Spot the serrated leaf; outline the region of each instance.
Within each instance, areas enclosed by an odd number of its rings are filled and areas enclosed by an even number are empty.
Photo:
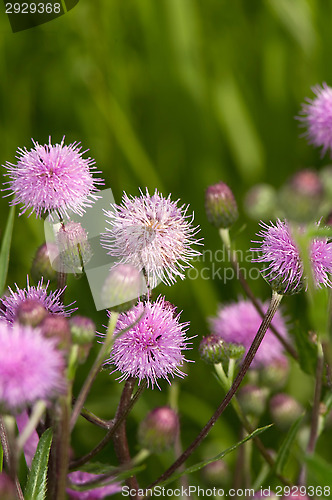
[[[6,229],[5,229],[1,245],[0,258],[0,295],[2,295],[5,287],[7,276],[9,263],[9,259],[12,236],[13,229],[14,225],[15,207],[13,205],[10,209],[7,221]]]
[[[282,474],[285,466],[288,460],[291,448],[303,419],[305,415],[305,413],[296,419],[296,421],[292,425],[286,436],[286,437],[281,446],[276,459],[274,469],[278,474]]]
[[[35,455],[32,462],[30,473],[29,473],[24,495],[25,500],[43,500],[46,498],[47,486],[47,470],[52,439],[52,429],[47,429],[41,437],[39,441]]]
[[[173,475],[168,479],[160,483],[160,486],[164,486],[174,481],[183,476],[197,471],[201,469],[207,465],[223,458],[228,454],[236,449],[241,445],[253,438],[257,436],[272,426],[274,424],[270,424],[266,426],[257,429],[247,436],[242,440],[212,458],[199,462],[192,466],[179,473]]]
[[[317,348],[313,342],[311,342],[307,332],[304,331],[297,326],[293,332],[297,349],[299,356],[299,363],[302,370],[306,373],[310,375],[315,375],[316,371],[317,355]]]

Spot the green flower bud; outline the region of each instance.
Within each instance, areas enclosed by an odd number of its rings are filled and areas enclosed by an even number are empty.
[[[16,320],[23,325],[28,325],[34,327],[38,326],[44,319],[48,314],[47,310],[37,300],[31,299],[27,299],[19,304],[16,315]]]
[[[170,408],[165,406],[156,408],[150,412],[140,424],[138,434],[139,441],[142,446],[155,453],[159,453],[172,447],[174,444],[178,435],[179,429],[179,421],[177,413]]]
[[[238,209],[236,201],[230,188],[224,182],[218,182],[220,183],[207,187],[205,195],[205,208],[208,221],[218,229],[224,228],[225,229],[230,228],[238,218]]]
[[[57,253],[57,245],[50,243],[48,244],[44,244],[39,247],[35,255],[32,265],[31,270],[31,274],[33,279],[37,284],[42,278],[46,281],[56,282],[57,278],[57,274],[56,270],[52,267],[50,259],[50,253],[55,256]]]

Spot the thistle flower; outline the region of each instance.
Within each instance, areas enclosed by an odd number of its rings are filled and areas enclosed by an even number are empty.
[[[50,400],[63,392],[65,385],[63,376],[64,368],[64,361],[60,352],[55,349],[54,342],[43,337],[39,329],[34,329],[16,324],[12,326],[0,321],[0,406],[11,412],[16,413],[27,406],[32,405],[38,400]]]
[[[120,263],[130,263],[139,270],[144,270],[150,286],[155,287],[159,280],[169,285],[175,282],[177,277],[184,279],[184,269],[192,267],[189,261],[201,253],[191,248],[192,244],[202,244],[194,237],[200,229],[192,226],[193,216],[187,215],[188,206],[177,207],[178,201],[171,201],[170,196],[165,198],[157,191],[151,196],[146,188],[146,194],[141,193],[141,197],[129,197],[124,193],[122,205],[114,205],[113,210],[105,212],[111,227],[106,228],[106,232],[101,239],[102,246],[107,249],[109,255],[121,258]]]
[[[303,266],[300,257],[299,251],[293,239],[287,222],[277,219],[276,224],[267,225],[263,222],[260,223],[262,230],[256,235],[261,237],[263,241],[252,241],[261,244],[260,248],[253,248],[252,251],[263,253],[258,257],[252,261],[267,264],[262,273],[263,277],[269,282],[274,289],[280,293],[295,293],[301,290],[303,283]],[[317,287],[325,286],[332,287],[330,276],[332,272],[332,247],[328,242],[328,238],[319,238],[311,240],[310,249],[310,259],[314,277]]]
[[[306,135],[310,144],[312,144],[316,147],[322,147],[322,156],[326,153],[328,149],[332,150],[332,88],[325,83],[323,83],[322,87],[318,85],[312,88],[312,90],[316,96],[314,99],[306,99],[306,102],[302,105],[301,116],[297,117],[307,128]]]
[[[252,303],[248,300],[241,299],[237,302],[234,302],[219,308],[217,315],[209,320],[212,333],[227,342],[243,345],[247,353],[261,324],[262,319]],[[279,340],[275,337],[269,328],[259,348],[251,365],[252,368],[263,368],[276,360],[285,359],[283,348]],[[273,319],[272,324],[280,333],[283,337],[287,337],[287,329],[281,313],[277,311]],[[262,307],[265,313],[269,305],[266,302]]]
[[[169,376],[177,375],[182,378],[185,374],[178,368],[186,361],[181,351],[189,349],[187,343],[188,339],[185,335],[189,323],[179,323],[180,314],[176,314],[175,309],[160,296],[154,303],[149,302],[145,303],[140,302],[130,310],[121,314],[118,319],[115,331],[115,336],[124,329],[130,327],[128,331],[115,339],[110,358],[105,364],[114,364],[121,373],[120,381],[133,377],[139,378],[139,384],[142,379],[146,379],[149,387],[150,382],[153,389],[155,384],[159,388],[157,379],[164,378],[170,383]],[[133,324],[141,316],[143,317],[134,325]]]
[[[23,204],[20,215],[31,209],[30,215],[34,212],[38,218],[44,213],[54,211],[61,218],[68,217],[68,210],[81,215],[85,212],[85,208],[90,206],[98,198],[95,194],[98,190],[96,186],[103,184],[103,179],[92,177],[92,170],[96,168],[94,160],[90,158],[83,158],[85,151],[81,152],[80,143],[75,142],[68,146],[64,145],[64,136],[61,143],[52,145],[49,137],[49,144],[41,145],[32,140],[34,147],[29,151],[25,148],[19,148],[16,156],[18,163],[14,164],[7,162],[4,166],[7,170],[5,176],[9,177],[9,181],[4,184],[10,185],[4,191],[9,191],[8,195],[14,195],[11,205]]]
[[[90,489],[82,491],[74,490],[70,488],[66,488],[70,499],[85,500],[101,500],[109,496],[120,492],[122,488],[120,483],[116,482],[111,484]],[[69,474],[68,473],[68,477],[72,484],[78,486],[85,486],[86,484],[99,478],[101,479],[104,476],[81,471],[76,471]]]
[[[47,289],[49,284],[43,285],[43,278],[36,286],[30,286],[29,281],[29,277],[27,277],[27,289],[20,289],[15,283],[16,291],[14,291],[8,286],[10,295],[0,298],[3,308],[0,309],[0,320],[3,319],[9,323],[16,321],[18,312],[21,304],[28,300],[32,300],[36,303],[38,303],[45,308],[47,312],[56,315],[58,314],[67,317],[77,309],[68,309],[73,303],[65,307],[60,300],[63,290],[58,290],[48,293]]]

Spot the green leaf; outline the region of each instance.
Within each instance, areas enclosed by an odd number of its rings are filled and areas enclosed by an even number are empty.
[[[305,413],[299,417],[295,421],[288,432],[286,437],[281,446],[276,459],[274,469],[278,474],[282,474],[289,457],[290,451],[293,443],[296,437],[297,433],[305,415]]]
[[[52,439],[52,429],[47,429],[41,437],[39,441],[35,455],[33,459],[24,494],[25,500],[43,500],[46,498],[47,478],[46,480],[49,456]]]
[[[253,438],[257,436],[272,426],[274,424],[270,424],[266,426],[257,429],[247,436],[242,440],[212,458],[199,462],[192,466],[179,473],[173,475],[168,479],[159,484],[162,486],[166,485],[176,480],[184,475],[190,474],[197,471],[201,469],[207,465],[223,458],[228,454],[236,449],[241,445]]]
[[[306,456],[305,459],[307,466],[309,475],[316,479],[318,485],[324,486],[328,486],[332,489],[332,466],[322,458],[315,455],[310,456]]]
[[[93,462],[82,465],[84,466],[79,467],[79,470],[95,474],[109,476],[109,483],[114,482],[115,478],[112,479],[111,475],[116,476],[115,480],[126,479],[140,472],[146,468],[144,464],[128,469],[124,467],[116,467],[110,466],[106,464],[98,462]],[[108,484],[106,480],[103,480],[103,484]]]
[[[6,227],[2,241],[0,255],[0,295],[4,294],[3,293],[7,277],[9,263],[9,259],[13,228],[14,226],[14,222],[15,208],[13,205],[10,209]]]
[[[299,363],[302,370],[306,373],[310,375],[315,375],[316,371],[317,355],[317,348],[314,343],[310,339],[308,333],[302,329],[297,325],[293,332],[297,349],[299,356]]]

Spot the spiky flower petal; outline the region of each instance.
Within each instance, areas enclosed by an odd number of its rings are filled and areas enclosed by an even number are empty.
[[[156,190],[152,197],[146,189],[146,194],[141,193],[141,197],[128,197],[125,192],[121,205],[115,205],[111,211],[105,211],[110,227],[106,228],[106,232],[102,237],[101,242],[103,247],[108,250],[109,255],[120,258],[120,262],[131,264],[140,270],[144,270],[151,287],[156,286],[160,280],[168,285],[174,283],[177,277],[184,278],[183,270],[191,266],[190,260],[201,253],[191,248],[192,244],[201,244],[199,240],[194,238],[199,229],[192,226],[193,216],[187,215],[188,206],[177,206],[178,201],[172,201],[169,195],[166,199]]]
[[[139,384],[144,378],[152,387],[156,384],[159,389],[158,378],[164,378],[170,383],[169,376],[177,375],[182,378],[185,374],[178,368],[186,361],[182,351],[189,348],[187,343],[188,339],[185,334],[189,323],[179,323],[180,314],[176,314],[176,308],[160,297],[155,302],[139,303],[130,310],[121,314],[118,319],[115,331],[115,336],[124,329],[133,325],[128,331],[120,335],[114,342],[110,358],[105,364],[114,364],[122,374],[120,381],[133,377],[139,378]],[[142,316],[140,320],[135,324],[134,323]]]
[[[64,144],[64,137],[60,144],[51,145],[51,137],[48,144],[42,145],[32,139],[34,146],[29,152],[26,148],[19,148],[16,157],[18,161],[15,165],[8,161],[4,166],[7,170],[5,176],[9,177],[9,181],[4,184],[10,185],[5,189],[15,198],[11,201],[11,205],[22,204],[20,215],[29,210],[39,218],[43,213],[55,211],[60,218],[68,217],[68,210],[81,215],[85,212],[85,208],[91,206],[92,202],[97,198],[96,194],[98,190],[96,186],[104,183],[102,179],[92,177],[92,170],[96,168],[94,160],[90,158],[83,158],[85,151],[81,151],[80,143],[74,142],[68,146]]]
[[[61,289],[54,292],[48,292],[47,290],[49,283],[43,284],[43,279],[38,283],[36,287],[29,284],[29,277],[27,277],[27,288],[21,290],[15,283],[16,291],[14,291],[8,286],[10,294],[3,296],[0,300],[2,307],[0,310],[0,319],[3,319],[9,323],[13,323],[16,319],[20,305],[27,300],[32,300],[44,307],[46,311],[52,314],[65,316],[69,316],[76,308],[72,309],[68,309],[73,303],[65,307],[60,299],[63,292]]]
[[[103,486],[96,487],[82,491],[75,490],[67,487],[67,492],[70,499],[83,500],[101,500],[109,496],[120,492],[122,488],[120,483],[116,482],[111,484]],[[103,478],[103,476],[95,474],[82,471],[75,471],[67,475],[72,484],[76,486],[84,486],[88,483]]]
[[[263,320],[257,311],[251,301],[242,299],[241,300],[220,307],[216,317],[209,318],[212,333],[227,342],[243,345],[247,353],[257,332]],[[269,328],[259,348],[251,365],[254,368],[262,368],[279,359],[285,359],[283,347],[279,340],[274,336]],[[287,336],[287,327],[280,311],[277,311],[273,319],[272,323],[285,339]],[[263,304],[263,311],[267,310],[269,304]]]
[[[38,400],[44,400],[49,401],[64,391],[65,386],[64,377],[64,360],[62,354],[56,349],[53,341],[44,337],[39,329],[34,329],[28,326],[6,324],[4,321],[0,321],[0,406],[6,410],[14,413],[34,403]]]

